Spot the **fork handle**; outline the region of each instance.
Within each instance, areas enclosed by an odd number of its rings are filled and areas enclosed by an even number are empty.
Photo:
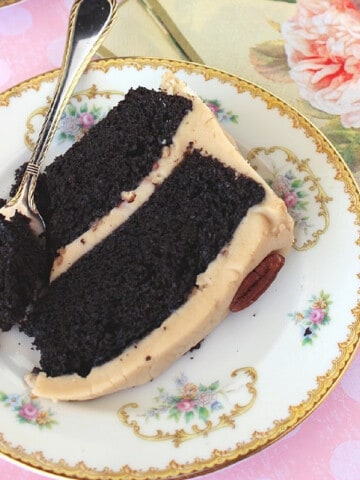
[[[68,31],[61,69],[53,99],[47,113],[29,163],[29,174],[37,177],[36,170],[39,171],[41,164],[53,137],[64,109],[69,100],[80,77],[105,36],[113,21],[117,10],[117,0],[75,0],[70,13]],[[35,164],[39,169],[34,169]]]
[[[75,0],[70,13],[68,31],[61,69],[53,98],[46,116],[33,152],[15,196],[4,206],[1,213],[9,220],[17,212],[21,213],[30,219],[32,230],[39,235],[43,233],[45,227],[44,222],[36,207],[34,196],[36,185],[42,162],[53,137],[62,114],[81,75],[103,39],[114,20],[117,10],[117,0]]]

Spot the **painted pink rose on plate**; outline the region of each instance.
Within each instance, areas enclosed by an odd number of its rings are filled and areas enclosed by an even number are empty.
[[[282,29],[291,78],[298,84],[300,95],[314,107],[330,114],[340,115],[341,121],[344,127],[351,127],[360,128],[360,8],[357,0],[298,0],[296,15],[287,22],[283,24]]]
[[[208,104],[207,102],[207,105],[214,114],[215,115],[217,115],[220,109],[219,106],[214,103],[209,102]]]
[[[92,114],[88,112],[85,112],[81,114],[79,118],[79,123],[82,127],[86,129],[90,129],[95,123],[95,119],[93,115]]]
[[[20,415],[27,420],[35,420],[39,412],[39,410],[34,404],[30,403],[25,403],[21,408],[19,412]]]
[[[184,399],[177,403],[177,409],[183,412],[188,412],[193,410],[195,405],[195,404],[192,400],[188,400]]]
[[[319,324],[323,322],[325,315],[325,313],[323,309],[319,308],[313,308],[308,319],[313,323]]]
[[[291,191],[289,192],[287,192],[284,197],[285,205],[286,203],[287,208],[294,208],[298,201],[298,198],[295,192]]]

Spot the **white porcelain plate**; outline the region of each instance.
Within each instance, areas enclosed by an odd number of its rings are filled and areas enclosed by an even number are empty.
[[[64,151],[131,88],[141,85],[158,89],[163,71],[171,69],[205,100],[238,143],[245,156],[285,201],[296,223],[296,242],[278,278],[258,302],[241,313],[230,315],[197,349],[187,354],[158,378],[147,385],[88,402],[76,403],[55,403],[30,396],[22,377],[37,362],[37,353],[29,349],[29,342],[15,330],[0,336],[0,453],[38,470],[71,478],[108,479],[146,479],[187,477],[226,466],[264,448],[294,428],[318,406],[347,367],[359,340],[359,193],[350,173],[334,149],[313,125],[289,106],[261,88],[239,78],[205,67],[187,63],[145,59],[111,59],[94,62],[83,77],[63,117],[47,160]],[[26,82],[0,95],[1,156],[0,173],[0,196],[7,195],[15,168],[28,158],[54,88],[57,72],[51,72]]]

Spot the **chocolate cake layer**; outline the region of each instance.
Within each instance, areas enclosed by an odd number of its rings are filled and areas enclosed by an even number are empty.
[[[34,293],[39,287],[40,283],[44,282],[47,273],[45,251],[39,239],[31,230],[29,224],[29,219],[18,213],[16,213],[10,222],[0,215],[0,330],[7,331],[16,323],[24,318],[26,309],[33,299]]]
[[[75,372],[85,377],[93,366],[102,364],[120,354],[127,347],[145,336],[164,321],[170,314],[184,303],[196,285],[196,278],[229,242],[241,219],[245,217],[249,208],[261,202],[265,195],[264,189],[259,183],[226,167],[213,158],[203,156],[200,151],[196,150],[187,153],[183,161],[159,187],[146,203],[112,234],[83,257],[66,272],[53,282],[47,293],[35,303],[28,321],[23,327],[28,334],[35,337],[35,345],[41,350],[41,368],[52,377]]]
[[[192,100],[139,87],[135,90],[130,90],[123,101],[111,110],[107,116],[91,129],[91,135],[87,134],[78,142],[46,168],[45,174],[39,184],[40,194],[35,198],[46,223],[50,237],[48,242],[54,255],[57,249],[67,244],[87,230],[93,222],[100,218],[119,203],[121,191],[135,189],[141,179],[147,175],[160,156],[162,148],[170,143],[182,119],[192,107]]]

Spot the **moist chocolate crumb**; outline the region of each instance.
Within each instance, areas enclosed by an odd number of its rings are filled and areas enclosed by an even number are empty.
[[[42,242],[32,231],[30,227],[28,218],[18,213],[17,212],[11,220],[7,220],[0,214],[0,329],[3,331],[9,331],[13,325],[24,319],[26,310],[35,295],[40,283],[44,283],[47,275],[45,247]]]

